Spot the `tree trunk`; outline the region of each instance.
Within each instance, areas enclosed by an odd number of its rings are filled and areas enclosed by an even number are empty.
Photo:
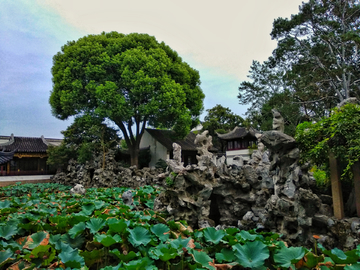
[[[134,145],[130,145],[129,147],[128,145],[131,161],[131,166],[137,165],[136,166],[138,167],[139,148],[139,146]]]

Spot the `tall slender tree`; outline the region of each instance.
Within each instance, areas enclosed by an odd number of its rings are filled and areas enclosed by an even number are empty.
[[[360,8],[358,0],[310,0],[300,6],[298,14],[292,15],[290,19],[280,18],[274,20],[271,36],[279,43],[270,58],[261,64],[254,61],[249,74],[250,81],[240,83],[238,99],[241,104],[251,105],[248,112],[255,119],[260,119],[264,111],[263,107],[280,94],[286,92],[286,100],[298,108],[304,119],[318,119],[327,115],[336,104],[349,97],[360,97]]]
[[[352,96],[360,98],[360,6],[358,0],[311,0],[301,6],[298,14],[294,15],[289,19],[279,18],[274,21],[271,36],[278,41],[278,45],[273,54],[277,63],[288,63],[289,67],[286,78],[288,84],[293,86],[298,98],[305,103],[313,102],[315,106],[328,110],[337,103]]]

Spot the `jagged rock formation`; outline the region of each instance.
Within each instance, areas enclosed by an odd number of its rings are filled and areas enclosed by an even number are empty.
[[[256,228],[281,233],[285,240],[295,245],[313,246],[315,240],[312,235],[320,235],[319,241],[326,247],[331,248],[336,246],[343,249],[352,249],[356,247],[360,230],[360,219],[356,218],[341,220],[333,218],[331,205],[332,201],[331,197],[323,194],[316,195],[312,190],[315,182],[307,167],[298,165],[299,151],[293,138],[279,131],[265,131],[259,139],[270,151],[270,157],[262,159],[263,153],[260,148],[258,153],[254,155],[247,165],[226,167],[221,161],[217,160],[217,171],[212,166],[205,170],[200,166],[188,167],[174,178],[173,186],[167,188],[167,212],[176,220],[187,220],[190,225],[196,228],[211,226],[225,227],[234,226],[247,230]]]
[[[53,177],[52,182],[73,186],[80,184],[86,188],[93,187],[116,187],[123,186],[133,188],[146,185],[162,185],[164,181],[165,175],[160,175],[164,171],[161,169],[156,169],[144,168],[140,170],[135,166],[128,168],[123,167],[121,164],[116,162],[114,152],[110,151],[106,156],[104,170],[102,167],[102,155],[96,157],[94,161],[83,164],[79,164],[73,160],[70,160],[67,168],[67,172],[62,172],[57,174]]]
[[[134,167],[125,168],[117,164],[112,154],[107,155],[105,169],[101,168],[101,157],[90,164],[78,165],[74,162],[70,162],[67,173],[62,173],[55,176],[53,181],[69,185],[81,184],[87,187],[102,187],[125,186],[134,188],[144,185],[153,185],[163,186],[166,190],[154,201],[154,211],[165,211],[170,215],[169,219],[186,220],[192,227],[197,228],[212,226],[219,228],[234,226],[247,230],[257,228],[261,230],[273,231],[283,234],[284,240],[294,245],[313,246],[314,234],[321,236],[319,242],[328,248],[354,249],[358,243],[360,232],[360,218],[337,220],[332,215],[332,197],[322,194],[316,194],[312,191],[315,183],[306,165],[302,166],[298,164],[299,152],[294,139],[279,131],[265,131],[259,139],[271,153],[268,157],[260,146],[247,165],[239,166],[226,166],[224,157],[217,159],[204,148],[211,145],[211,138],[206,141],[207,135],[201,137],[199,148],[199,165],[179,166],[181,161],[168,161],[169,166],[167,171],[145,169],[139,170]],[[177,149],[179,157],[181,149]]]

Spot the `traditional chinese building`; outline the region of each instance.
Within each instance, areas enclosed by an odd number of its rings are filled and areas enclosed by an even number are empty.
[[[60,139],[50,139],[42,137],[18,137],[13,135],[9,136],[0,136],[0,176],[11,175],[27,175],[50,174],[56,172],[46,164],[47,158],[47,148],[51,145],[56,146],[60,144],[62,140]]]
[[[227,164],[229,165],[233,164],[233,157],[241,156],[245,162],[251,158],[251,148],[255,148],[257,143],[257,139],[255,135],[256,131],[255,129],[251,128],[248,129],[244,127],[236,127],[228,133],[224,134],[217,134],[220,140],[226,141],[226,156]]]
[[[184,166],[198,163],[196,158],[197,152],[197,147],[194,142],[196,137],[196,133],[190,132],[183,140],[174,139],[175,132],[170,130],[148,129],[146,128],[140,143],[140,148],[150,147],[151,160],[149,166],[150,167],[155,167],[156,162],[160,159],[165,160],[173,158],[173,143],[175,142],[181,146],[182,160]],[[218,150],[214,147],[209,151],[215,152]]]

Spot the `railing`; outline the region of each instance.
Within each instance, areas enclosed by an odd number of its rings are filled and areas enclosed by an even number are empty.
[[[10,176],[29,175],[45,175],[49,173],[46,171],[10,171],[10,172],[5,174],[5,175]]]

